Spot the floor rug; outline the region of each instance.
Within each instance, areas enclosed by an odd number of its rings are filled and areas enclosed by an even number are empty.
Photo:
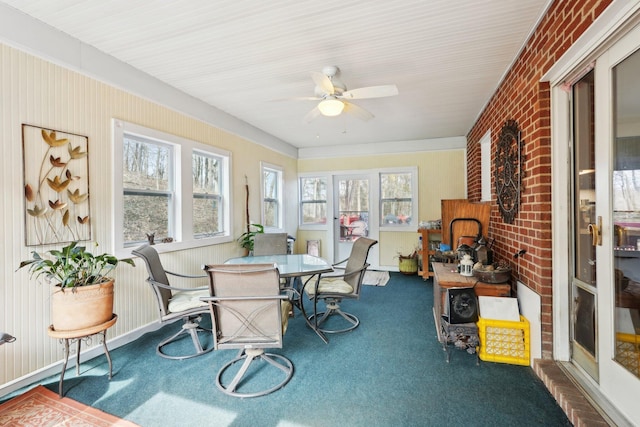
[[[25,427],[62,427],[81,426],[86,427],[108,427],[112,426],[125,427],[135,427],[135,424],[106,413],[68,398],[60,398],[57,393],[52,391],[40,385],[0,405],[0,426]]]
[[[389,280],[390,276],[388,271],[366,271],[363,281],[363,284],[367,285],[378,286],[385,286]]]

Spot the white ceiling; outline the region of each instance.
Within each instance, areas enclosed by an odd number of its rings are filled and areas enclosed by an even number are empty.
[[[5,3],[174,87],[230,114],[298,148],[404,141],[418,141],[466,135],[546,9],[551,0],[326,0],[320,1],[298,0],[181,0],[0,0]],[[337,65],[347,89],[388,84],[397,84],[399,96],[352,101],[374,114],[374,119],[365,122],[344,114],[335,118],[320,117],[308,124],[302,118],[317,104],[313,101],[282,100],[283,98],[314,96],[314,86],[309,72],[320,72],[326,65]]]

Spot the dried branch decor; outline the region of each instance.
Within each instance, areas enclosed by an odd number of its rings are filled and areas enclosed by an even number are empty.
[[[91,240],[89,200],[88,164],[88,137],[22,124],[24,174],[25,218],[25,233],[27,246],[76,241]]]

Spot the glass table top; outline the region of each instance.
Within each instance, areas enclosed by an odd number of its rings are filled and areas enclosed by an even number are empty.
[[[263,264],[276,263],[281,277],[290,277],[330,272],[333,271],[331,265],[321,258],[305,254],[293,254],[291,255],[267,255],[232,258],[226,261],[225,264]]]

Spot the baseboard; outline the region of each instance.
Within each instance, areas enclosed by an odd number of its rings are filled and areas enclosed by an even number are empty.
[[[59,361],[19,378],[5,384],[0,389],[0,398],[30,385],[36,383],[54,375],[60,374],[64,360]],[[154,322],[119,336],[106,342],[110,351],[127,344],[136,340],[146,333],[155,331],[165,325],[158,322]],[[92,359],[104,355],[102,344],[98,344],[81,352],[81,363]],[[67,368],[75,367],[75,358],[73,355],[69,357]]]

